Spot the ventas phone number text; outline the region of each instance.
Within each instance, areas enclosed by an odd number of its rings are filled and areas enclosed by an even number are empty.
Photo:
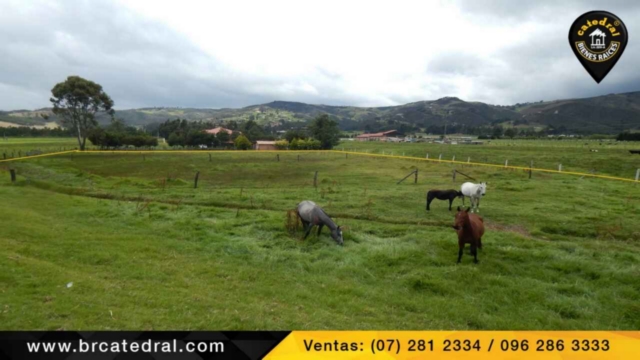
[[[399,339],[373,339],[371,342],[371,350],[373,354],[384,352],[394,353],[398,354],[405,351],[410,352],[431,352],[435,351],[450,352],[478,352],[482,351],[491,352],[563,352],[567,351],[572,352],[605,352],[610,350],[609,340],[603,339],[574,339],[570,340],[558,339],[540,339],[533,341],[525,339],[492,339],[488,340],[470,339],[460,339],[437,341],[426,339],[413,339],[400,341]]]

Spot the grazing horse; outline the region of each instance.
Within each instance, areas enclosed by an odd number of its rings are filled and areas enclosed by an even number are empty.
[[[305,228],[305,234],[304,238],[306,239],[314,225],[318,225],[318,230],[317,234],[319,237],[323,226],[327,226],[331,231],[331,236],[339,245],[343,245],[343,237],[341,228],[325,213],[323,209],[311,201],[301,201],[297,207],[297,213]]]
[[[461,192],[451,189],[453,190],[432,190],[428,191],[427,196],[426,210],[429,211],[430,209],[430,204],[434,199],[443,200],[449,200],[449,210],[450,212],[453,200],[458,197],[463,197],[463,194]]]
[[[471,212],[473,212],[474,206],[475,203],[475,212],[479,212],[479,206],[480,198],[486,194],[486,189],[487,183],[483,182],[479,184],[475,184],[470,182],[464,182],[461,187],[461,191],[463,195],[463,206],[464,204],[464,197],[466,196],[470,198],[471,206]]]
[[[469,213],[470,209],[462,210],[458,207],[453,227],[456,231],[458,236],[458,242],[459,250],[457,263],[460,263],[465,244],[469,243],[471,247],[471,253],[474,257],[474,263],[478,263],[477,256],[477,249],[482,247],[481,239],[484,233],[484,228],[483,219],[479,216],[473,213]]]

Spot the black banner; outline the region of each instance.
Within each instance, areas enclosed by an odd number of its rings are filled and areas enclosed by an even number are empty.
[[[21,359],[154,359],[261,359],[289,335],[290,331],[257,331],[253,332],[235,331],[212,332],[208,331],[156,331],[148,332],[108,331],[88,332],[62,331],[1,331],[0,336],[0,360]]]

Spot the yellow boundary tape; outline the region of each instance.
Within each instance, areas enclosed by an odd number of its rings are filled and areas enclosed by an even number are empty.
[[[35,158],[42,157],[64,154],[77,152],[79,150],[70,150],[68,151],[56,152],[37,155],[27,156],[15,158],[7,159],[0,160],[0,163],[6,162],[17,161]]]
[[[401,156],[377,154],[342,151],[333,151],[336,152],[381,157],[402,159],[407,160],[417,160],[438,163],[445,163],[467,165],[493,167],[498,168],[530,171],[530,169],[535,172],[542,172],[590,177],[622,181],[637,183],[634,179],[617,177],[604,175],[599,175],[588,173],[584,173],[537,168],[522,167],[518,166],[507,166],[496,164],[479,163],[459,161],[449,160],[444,160],[420,158],[407,156]]]
[[[0,163],[30,159],[39,157],[52,156],[71,153],[101,153],[106,154],[127,153],[131,154],[154,153],[198,153],[202,154],[207,153],[303,153],[340,153],[367,156],[419,161],[438,163],[444,163],[466,165],[481,166],[508,169],[551,173],[580,176],[637,183],[635,179],[603,175],[599,175],[588,173],[584,173],[537,168],[533,168],[517,166],[507,166],[496,164],[479,163],[450,160],[428,159],[408,156],[404,156],[357,152],[338,150],[263,150],[257,151],[253,150],[249,151],[233,150],[117,150],[113,151],[109,150],[86,150],[84,151],[74,150],[67,151],[0,160]]]

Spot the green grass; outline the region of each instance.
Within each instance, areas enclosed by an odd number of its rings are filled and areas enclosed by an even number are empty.
[[[7,137],[6,141],[4,137],[0,136],[0,160],[4,159],[5,154],[7,158],[11,158],[25,156],[29,153],[48,153],[76,149],[78,145],[76,138],[60,138],[54,137],[50,138],[44,137]]]
[[[461,145],[418,143],[390,143],[349,141],[343,142],[336,148],[341,149],[359,151],[367,151],[371,153],[380,153],[411,156],[425,158],[428,152],[430,159],[437,159],[442,153],[442,160],[452,160],[454,155],[457,161],[466,161],[495,164],[504,165],[507,159],[510,166],[529,167],[532,160],[535,168],[557,170],[560,163],[564,171],[570,171],[587,173],[593,171],[598,174],[629,178],[634,178],[636,171],[640,166],[640,155],[629,153],[629,149],[640,149],[640,142],[602,142],[590,140],[484,140],[484,145]],[[599,152],[590,152],[591,148]]]
[[[456,266],[457,240],[445,202],[433,202],[431,212],[424,211],[425,191],[432,188],[457,188],[461,182],[451,183],[451,166],[417,161],[315,153],[281,153],[279,163],[272,152],[214,153],[212,163],[206,154],[167,154],[79,153],[14,162],[19,178],[11,185],[5,171],[0,171],[0,221],[0,329],[8,329],[478,329],[640,329],[640,230],[640,190],[636,184],[563,175],[535,174],[531,181],[524,172],[467,166],[460,170],[490,184],[480,210],[488,226],[477,266],[466,250],[462,263]],[[301,233],[289,234],[285,228],[286,212],[303,199],[315,200],[345,228],[345,246],[337,247],[327,233],[301,240]],[[415,168],[419,169],[418,185],[408,180],[398,186],[394,183]],[[198,189],[193,189],[193,176],[200,171]],[[313,172],[319,171],[317,189],[313,187]]]

